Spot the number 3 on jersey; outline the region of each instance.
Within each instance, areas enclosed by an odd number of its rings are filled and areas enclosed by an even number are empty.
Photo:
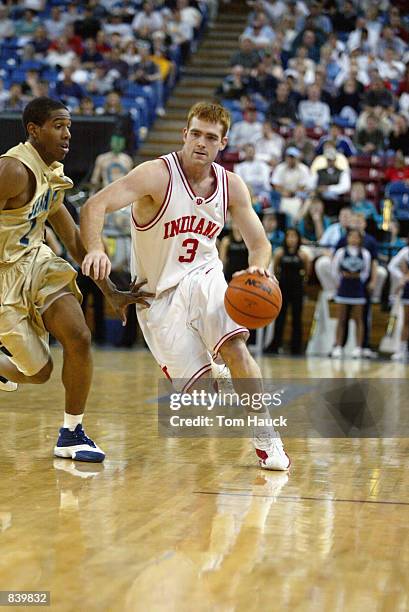
[[[183,241],[182,246],[186,248],[186,251],[184,255],[179,256],[178,261],[185,263],[191,263],[194,259],[200,242],[196,239],[190,239],[190,238]]]

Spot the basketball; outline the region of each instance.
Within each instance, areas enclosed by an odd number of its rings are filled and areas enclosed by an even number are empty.
[[[246,273],[233,278],[230,282],[225,294],[224,302],[227,313],[235,322],[250,329],[254,329],[263,327],[269,324],[276,319],[280,311],[282,303],[282,296],[278,284],[268,277],[264,277],[258,274]]]

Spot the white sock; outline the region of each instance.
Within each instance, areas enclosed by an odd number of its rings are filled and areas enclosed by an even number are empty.
[[[82,423],[83,418],[83,414],[76,415],[67,413],[64,413],[64,422],[63,427],[66,428],[71,429],[69,430],[74,431],[77,425]]]

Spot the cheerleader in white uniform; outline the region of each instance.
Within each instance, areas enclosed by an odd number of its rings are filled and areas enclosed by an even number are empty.
[[[399,291],[403,289],[401,296],[401,303],[404,309],[404,321],[401,333],[401,343],[398,351],[393,354],[391,358],[395,361],[406,361],[408,357],[409,322],[409,247],[404,247],[392,258],[388,266],[389,271],[392,276],[398,279],[399,283],[397,289]]]
[[[343,354],[342,343],[347,322],[348,307],[351,306],[351,317],[356,321],[357,345],[352,354],[352,358],[360,358],[362,354],[362,348],[364,331],[363,324],[363,310],[366,299],[364,285],[370,275],[371,263],[371,256],[368,250],[362,247],[363,237],[359,230],[350,229],[347,235],[347,246],[337,250],[332,261],[332,271],[337,287],[337,293],[334,300],[338,305],[338,321],[336,333],[336,343],[330,355],[334,358],[341,358]]]

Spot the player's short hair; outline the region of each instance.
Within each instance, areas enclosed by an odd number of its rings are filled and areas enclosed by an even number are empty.
[[[69,110],[62,102],[44,96],[35,98],[26,105],[23,112],[22,120],[24,128],[27,134],[27,127],[29,123],[33,123],[41,127],[49,118],[52,111],[62,109]]]
[[[219,104],[214,102],[198,102],[192,106],[188,113],[187,128],[189,128],[191,122],[194,117],[200,120],[209,122],[210,123],[220,123],[222,126],[222,137],[225,137],[230,127],[231,119],[229,111]]]

